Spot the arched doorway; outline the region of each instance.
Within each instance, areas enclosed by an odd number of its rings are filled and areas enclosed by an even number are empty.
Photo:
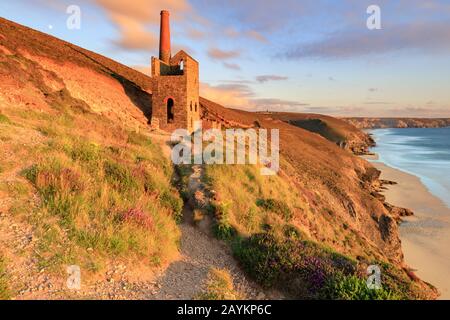
[[[174,120],[174,100],[172,98],[168,98],[167,101],[167,123],[172,123]]]

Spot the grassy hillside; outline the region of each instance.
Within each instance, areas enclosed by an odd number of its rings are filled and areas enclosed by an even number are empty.
[[[363,154],[368,152],[368,148],[374,145],[374,142],[369,135],[358,129],[351,124],[339,119],[328,116],[315,114],[282,113],[270,113],[269,116],[275,119],[279,119],[293,125],[318,134],[331,141],[343,148],[351,151],[356,154]]]
[[[273,114],[257,114],[227,109],[202,98],[201,103],[208,117],[221,121],[225,127],[240,126],[244,128],[253,127],[276,128],[280,130],[281,169],[277,176],[261,176],[256,166],[209,166],[205,168],[205,181],[214,196],[212,211],[216,221],[216,233],[220,238],[227,239],[245,268],[263,285],[277,287],[296,298],[425,298],[434,296],[433,289],[409,275],[403,261],[397,227],[397,217],[387,209],[377,196],[378,172],[366,161],[339,147],[332,141],[276,118]],[[386,292],[380,292],[376,297],[364,290],[365,268],[372,264],[380,265],[389,285]],[[328,288],[347,288],[334,296]],[[319,284],[311,283],[316,276],[320,278]]]
[[[193,171],[173,168],[167,154],[167,134],[150,132],[147,123],[151,115],[149,77],[109,59],[1,18],[0,27],[0,250],[2,258],[0,290],[19,298],[56,298],[79,297],[65,291],[66,266],[73,264],[81,266],[84,283],[95,283],[94,289],[82,287],[83,297],[105,297],[97,289],[107,292],[106,298],[122,298],[137,297],[123,292],[129,284],[122,275],[124,268],[134,278],[150,278],[156,269],[162,269],[177,258],[180,233],[178,225],[183,204],[180,195],[186,196],[186,188],[173,188],[175,173],[187,175]],[[244,269],[263,286],[282,288],[290,296],[301,298],[430,298],[435,296],[434,290],[405,271],[397,227],[398,216],[382,203],[377,193],[379,172],[368,163],[336,145],[352,132],[359,136],[360,132],[351,126],[343,126],[341,121],[315,116],[324,124],[316,134],[279,116],[231,110],[201,98],[203,117],[215,119],[227,127],[280,129],[281,169],[277,177],[260,176],[257,166],[203,166],[202,173],[209,205],[198,209],[214,218],[213,230],[216,236],[228,242]],[[364,289],[363,280],[366,265],[375,262],[382,266],[388,288],[375,294]],[[212,272],[210,297],[234,294],[229,277],[222,272]],[[149,287],[145,283],[138,297],[148,298]],[[185,175],[180,181],[190,182]]]
[[[37,274],[65,277],[67,265],[80,265],[84,279],[102,278],[111,265],[119,262],[130,267],[130,273],[140,268],[145,278],[158,268],[165,266],[178,257],[179,230],[176,223],[180,218],[183,203],[176,188],[172,186],[174,173],[172,165],[163,152],[164,144],[150,137],[145,129],[146,121],[142,112],[116,78],[119,73],[134,80],[145,77],[116,63],[111,63],[105,58],[96,60],[82,52],[78,56],[73,54],[74,47],[68,44],[57,46],[60,40],[43,41],[41,34],[2,20],[0,24],[0,190],[1,234],[0,249],[7,257],[2,264],[0,290],[4,296],[3,269],[12,272],[15,279],[11,286],[15,296],[30,293],[26,288]],[[84,87],[77,85],[76,76],[84,77],[87,71],[93,74],[92,83]],[[103,89],[112,91],[97,95],[95,90],[106,83],[110,86]],[[102,96],[112,95],[116,104],[111,106]],[[62,63],[60,56],[67,56],[68,60]],[[116,73],[108,73],[109,68],[116,68]],[[77,68],[81,75],[72,73]],[[16,226],[11,233],[9,225]],[[17,248],[14,242],[21,242]]]

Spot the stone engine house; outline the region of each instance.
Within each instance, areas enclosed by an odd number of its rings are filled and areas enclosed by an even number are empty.
[[[151,61],[152,91],[152,126],[158,127],[164,130],[169,131],[182,128],[187,130],[191,133],[197,129],[196,126],[200,118],[199,87],[199,63],[184,51],[180,51],[172,57],[171,52],[170,34],[169,15],[168,11],[162,10],[161,15],[159,57],[160,58],[152,57]]]

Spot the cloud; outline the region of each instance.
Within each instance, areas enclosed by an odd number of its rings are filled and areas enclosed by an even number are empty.
[[[254,94],[250,87],[244,84],[232,83],[224,84],[213,86],[206,83],[200,83],[200,95],[206,98],[228,107],[237,108],[246,108],[250,106],[250,102],[249,100]]]
[[[253,30],[250,30],[244,33],[244,35],[248,37],[263,43],[267,43],[269,42],[266,36],[265,36],[261,33],[257,31]]]
[[[226,60],[236,58],[240,56],[241,55],[240,51],[236,50],[222,50],[218,48],[210,48],[208,51],[208,56],[212,58],[213,59],[222,60]]]
[[[227,36],[231,38],[237,38],[241,37],[248,38],[259,41],[259,42],[266,43],[268,42],[268,40],[262,33],[255,30],[238,31],[238,30],[233,27],[227,27],[223,33]]]
[[[206,37],[206,32],[198,30],[199,29],[189,28],[187,31],[187,35],[189,38],[197,40],[202,39]]]
[[[369,93],[370,92],[374,92],[378,91],[378,88],[368,88]]]
[[[233,63],[229,63],[225,62],[222,64],[227,68],[233,70],[241,70],[241,67],[237,64]]]
[[[158,47],[158,40],[157,36],[153,33],[148,31],[144,28],[144,25],[133,19],[122,15],[111,14],[111,20],[118,26],[120,33],[120,38],[112,41],[117,46],[129,50],[150,50]]]
[[[393,104],[392,102],[380,101],[368,101],[363,103],[366,105],[386,105]]]
[[[288,112],[299,112],[304,111],[304,107],[309,106],[309,104],[296,101],[288,100],[273,98],[261,98],[257,99],[251,99],[252,107],[252,111],[265,111]]]
[[[255,78],[257,82],[262,83],[270,81],[277,81],[286,80],[289,78],[285,76],[271,75],[260,75]]]
[[[98,5],[105,10],[111,21],[116,25],[120,33],[119,38],[111,40],[115,45],[126,50],[146,50],[158,48],[158,32],[154,29],[159,25],[160,13],[160,9],[168,9],[171,13],[171,17],[176,20],[182,19],[185,14],[191,11],[191,7],[187,0],[135,0],[131,1],[113,0],[94,0]]]
[[[298,112],[302,111],[304,107],[308,106],[308,104],[295,101],[272,98],[256,98],[254,92],[251,87],[244,83],[234,82],[229,83],[225,83],[213,86],[205,83],[201,83],[200,90],[201,95],[208,99],[212,100],[224,106],[249,111],[265,111],[294,112]]]
[[[332,58],[339,59],[370,55],[375,55],[389,53],[404,50],[414,50],[432,53],[446,53],[450,52],[450,30],[448,22],[437,22],[419,23],[411,22],[410,24],[385,26],[382,30],[370,31],[364,28],[358,27],[354,27],[327,35],[317,42],[298,44],[281,55],[289,59],[314,58]]]

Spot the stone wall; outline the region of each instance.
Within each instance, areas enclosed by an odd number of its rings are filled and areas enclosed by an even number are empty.
[[[170,61],[170,66],[156,58],[152,57],[152,117],[158,119],[160,129],[171,131],[181,128],[186,129],[190,132],[194,131],[195,122],[200,120],[200,115],[198,67],[198,63],[184,51],[179,51]],[[168,99],[172,99],[174,103],[173,108],[173,120],[168,119]],[[182,70],[180,67],[181,63],[183,66]]]

